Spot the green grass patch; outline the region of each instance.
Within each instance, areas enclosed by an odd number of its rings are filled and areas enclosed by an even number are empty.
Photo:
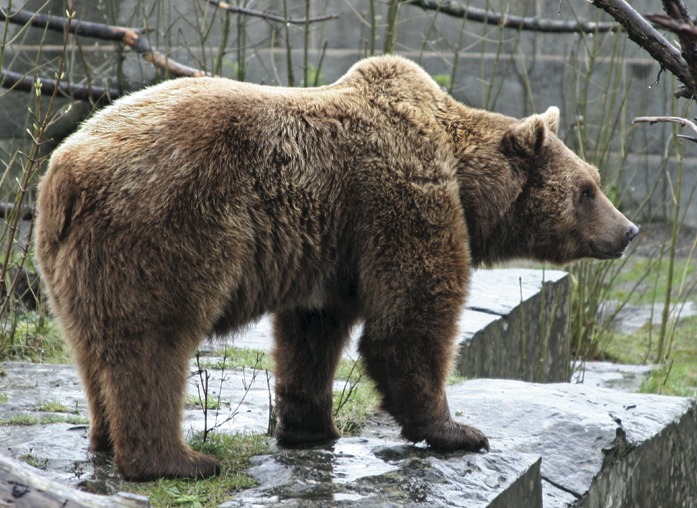
[[[67,423],[75,425],[86,425],[90,423],[88,418],[75,415],[49,415],[37,416],[33,414],[21,413],[8,418],[0,418],[0,426],[7,426],[11,425],[20,426],[27,426],[42,425],[60,423]]]
[[[77,408],[71,408],[57,401],[48,401],[50,402],[45,402],[40,405],[37,410],[42,412],[61,413],[70,413],[77,414],[78,412]]]
[[[63,339],[57,323],[40,312],[20,312],[16,313],[9,313],[3,316],[0,328],[0,361],[12,360],[62,364],[70,363],[70,355]]]
[[[186,406],[190,408],[204,409],[204,404],[206,405],[205,409],[212,410],[220,410],[222,405],[220,400],[216,395],[210,396],[205,400],[201,397],[194,395],[189,395],[186,402]]]
[[[7,402],[9,398],[7,394],[3,393],[0,393],[0,404]]]
[[[209,355],[212,357],[204,356],[200,356],[200,363],[202,368],[214,370],[218,370],[238,368],[255,368],[259,370],[267,370],[272,371],[274,367],[272,355],[260,350],[232,347],[214,351]]]
[[[18,457],[18,459],[32,466],[41,470],[47,470],[48,466],[48,459],[44,458],[40,458],[30,453],[26,453]]]
[[[380,403],[380,397],[373,385],[374,384],[366,379],[360,381],[355,385],[351,387],[347,386],[342,390],[335,390],[333,393],[333,404],[335,415],[335,422],[343,437],[354,435],[358,435],[365,425],[368,417],[376,412]]]
[[[627,302],[632,305],[639,305],[656,303],[662,306],[669,284],[668,259],[629,257],[621,268],[608,282],[607,298]],[[693,259],[686,259],[676,258],[674,262],[674,269],[671,285],[673,298],[678,298],[677,302],[686,298],[697,302],[697,293],[689,290],[695,288],[697,273],[697,261]],[[678,294],[682,285],[684,292]]]
[[[656,370],[642,388],[644,392],[696,397],[697,391],[697,315],[689,318],[682,319],[677,322],[672,332],[672,348],[669,353],[668,359],[662,367]],[[609,359],[622,363],[639,364],[657,362],[655,355],[658,338],[658,326],[651,327],[647,325],[639,331],[631,335],[618,333],[611,334],[608,338],[606,349],[606,354]]]
[[[652,393],[697,398],[697,373],[695,362],[684,362],[674,361],[669,364],[656,370],[652,374],[642,385],[641,391],[645,393]]]
[[[336,379],[343,382],[342,388],[333,390],[333,405],[335,421],[337,427],[343,436],[358,435],[365,425],[367,418],[377,410],[380,402],[380,397],[371,381],[365,372],[362,362],[343,358],[337,369]]]
[[[269,453],[269,438],[261,434],[209,434],[206,442],[202,442],[198,436],[189,442],[195,450],[214,456],[221,461],[222,471],[220,476],[202,480],[160,480],[144,483],[125,483],[119,488],[149,497],[151,506],[156,507],[170,507],[174,506],[207,508],[214,507],[231,498],[235,492],[255,486],[255,481],[246,471],[250,464],[249,459],[253,456]]]

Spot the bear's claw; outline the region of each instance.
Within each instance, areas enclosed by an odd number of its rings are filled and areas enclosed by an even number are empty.
[[[425,439],[428,445],[436,449],[446,451],[463,450],[473,452],[490,451],[490,446],[488,438],[478,429],[451,420],[435,428],[429,429]]]

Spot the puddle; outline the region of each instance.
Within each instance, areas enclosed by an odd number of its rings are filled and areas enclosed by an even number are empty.
[[[346,439],[337,442],[333,448],[333,457],[334,455],[332,480],[336,483],[350,483],[362,478],[381,475],[398,469],[398,467],[382,460],[376,456],[373,449],[365,445],[369,442],[367,439],[360,439],[357,441]]]

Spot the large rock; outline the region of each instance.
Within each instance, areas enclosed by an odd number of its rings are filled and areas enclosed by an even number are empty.
[[[422,447],[399,443],[397,426],[379,417],[364,432],[365,439],[340,440],[333,446],[308,450],[280,450],[269,456],[257,458],[251,471],[260,483],[259,487],[242,493],[224,506],[275,505],[290,507],[353,503],[359,506],[509,506],[557,508],[585,507],[590,508],[697,507],[697,402],[693,399],[629,393],[575,384],[533,384],[510,380],[472,380],[451,387],[448,391],[451,409],[460,421],[477,426],[489,436],[493,450],[487,455],[459,453],[442,454]],[[541,486],[531,483],[536,476],[537,456],[540,460]]]
[[[489,436],[492,448],[490,454],[442,453],[401,442],[397,425],[382,414],[374,418],[359,438],[342,439],[332,446],[307,450],[276,450],[269,456],[257,459],[252,471],[261,485],[234,497],[229,506],[247,502],[261,504],[328,506],[334,503],[392,506],[412,505],[435,506],[539,507],[539,491],[545,508],[570,507],[693,507],[697,501],[697,402],[693,399],[629,393],[578,384],[535,384],[512,380],[477,379],[448,387],[451,411],[459,421],[478,427]],[[47,468],[41,475],[70,485],[111,476],[114,472],[100,471],[87,450],[86,426],[54,423],[27,427],[16,425],[0,426],[0,451],[19,457],[30,454]],[[8,397],[0,406],[4,418],[23,413],[40,414],[40,403],[56,399],[84,414],[85,403],[72,367],[6,363],[7,376],[0,379],[0,391]],[[266,430],[269,413],[269,387],[263,373],[253,381],[250,371],[226,370],[224,383],[219,384],[220,371],[211,371],[210,386],[220,387],[224,405],[220,419],[225,419],[231,410],[236,413],[223,428],[225,432]],[[186,430],[202,426],[202,411],[186,410]],[[196,377],[191,379],[190,394],[196,394]]]
[[[402,442],[359,438],[341,439],[333,445],[305,450],[278,451],[271,455],[255,457],[250,471],[261,486],[244,492],[221,506],[227,508],[254,506],[312,507],[339,506],[372,507],[380,506],[389,507],[416,505],[466,507],[471,508],[523,506],[533,508],[542,507],[542,491],[540,481],[540,460],[538,456],[527,454],[497,454],[478,455],[463,453],[441,454],[425,448],[407,445]]]
[[[543,385],[504,380],[474,380],[451,387],[449,394],[451,409],[466,415],[466,421],[476,425],[490,437],[493,453],[533,453],[542,456],[541,470],[545,508],[578,506],[587,507],[697,507],[697,403],[694,399],[622,392],[577,384],[561,384]]]
[[[569,356],[570,278],[566,272],[554,270],[512,269],[474,270],[471,285],[470,294],[459,320],[457,373],[468,378],[502,378],[541,382],[569,381],[570,377]],[[270,318],[266,315],[258,322],[231,336],[228,340],[236,346],[270,351],[272,342],[272,327]],[[363,326],[356,326],[353,331],[348,355],[358,359],[357,346]]]
[[[460,318],[460,354],[455,367],[461,375],[470,378],[502,378],[541,382],[568,381],[570,377],[569,362],[569,323],[570,303],[569,299],[570,279],[567,273],[555,270],[509,269],[479,270],[474,272],[467,307]]]

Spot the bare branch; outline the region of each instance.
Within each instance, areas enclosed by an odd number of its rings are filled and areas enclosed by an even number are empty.
[[[624,0],[592,0],[593,5],[607,12],[625,28],[630,39],[648,52],[661,66],[675,75],[685,86],[684,90],[679,91],[680,96],[689,97],[697,96],[697,76],[692,75],[687,62],[679,50],[666,39],[643,17]]]
[[[335,19],[341,17],[337,14],[334,14],[309,18],[285,18],[284,16],[267,11],[260,11],[238,6],[234,6],[226,2],[217,0],[207,0],[209,4],[232,13],[236,13],[248,16],[257,17],[270,21],[299,25],[303,25]]]
[[[27,205],[23,205],[19,207],[14,203],[10,202],[0,202],[0,218],[7,218],[18,208],[17,212],[21,220],[25,221],[32,220],[33,216],[33,207]]]
[[[646,14],[645,17],[656,25],[663,27],[675,33],[681,37],[689,38],[689,39],[697,41],[697,28],[691,23],[681,23],[676,21],[667,15],[663,14]]]
[[[607,22],[577,22],[530,17],[510,16],[506,14],[469,6],[453,0],[405,0],[406,4],[417,6],[425,10],[434,10],[454,17],[463,18],[482,23],[509,28],[528,31],[555,33],[603,33],[623,30],[619,23]]]
[[[687,7],[682,0],[663,0],[664,9],[670,18],[683,29],[674,32],[677,34],[683,58],[686,60],[689,72],[692,77],[694,82],[697,83],[697,30],[694,25],[693,21],[690,17]],[[697,92],[694,88],[692,92]]]
[[[22,10],[6,14],[8,8],[2,7],[0,11],[0,21],[8,21],[14,24],[29,25],[40,28],[63,32],[67,29],[72,34],[104,40],[120,42],[132,48],[147,61],[162,69],[174,75],[200,77],[208,74],[207,72],[178,63],[152,48],[147,38],[143,36],[144,30],[84,21]]]
[[[56,85],[58,86],[58,93],[76,100],[89,101],[96,103],[109,102],[115,99],[122,94],[119,90],[96,86],[87,86],[76,84],[70,84],[63,81],[58,82],[54,79],[40,78],[40,90],[42,95],[49,96],[53,95]],[[7,88],[18,91],[31,92],[35,90],[35,80],[34,76],[18,73],[3,69],[0,69],[0,87]]]
[[[660,116],[656,117],[638,117],[634,119],[632,123],[648,123],[653,124],[661,122],[666,122],[677,123],[690,128],[692,130],[697,134],[697,124],[685,118],[680,117],[666,116]],[[697,142],[697,137],[688,136],[682,135],[677,136],[691,141]]]

